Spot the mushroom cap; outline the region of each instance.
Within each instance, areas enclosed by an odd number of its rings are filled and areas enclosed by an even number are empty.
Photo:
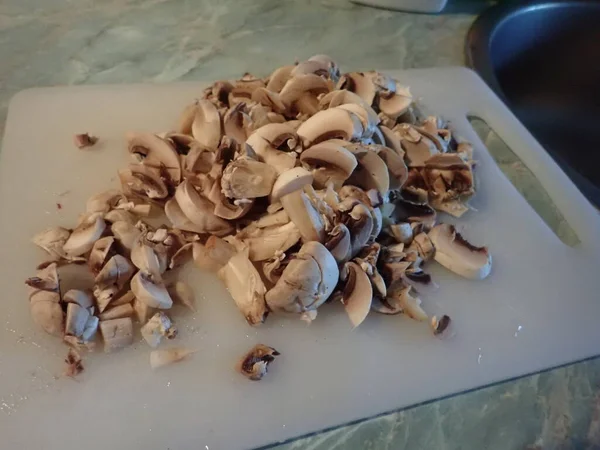
[[[464,239],[461,234],[457,232],[454,226],[449,224],[441,224],[432,228],[429,233],[429,237],[436,250],[434,258],[439,263],[451,271],[466,278],[480,280],[485,278],[490,274],[492,265],[492,259],[491,255],[486,247],[478,247],[474,246]]]
[[[283,123],[269,123],[256,130],[250,135],[246,141],[246,145],[254,151],[261,161],[266,163],[274,168],[279,174],[294,167],[296,163],[297,155],[293,150],[297,148],[298,137],[294,129]],[[280,150],[281,147],[286,151]]]
[[[237,236],[244,244],[248,246],[249,254],[250,261],[261,261],[269,259],[278,252],[284,252],[297,243],[301,237],[299,230],[292,221],[284,225],[258,229],[249,236]]]
[[[381,96],[380,95],[378,104],[379,110],[391,118],[395,120],[407,112],[412,104],[413,98],[410,92],[409,88],[403,87],[398,90],[398,86],[395,93],[389,97]]]
[[[405,158],[409,167],[423,167],[428,159],[439,152],[434,143],[428,138],[420,133],[413,125],[403,123],[396,125],[393,129],[393,131],[400,140],[401,145],[405,153]]]
[[[276,69],[272,72],[266,85],[266,89],[272,92],[279,93],[286,83],[291,76],[291,73],[296,66],[294,65],[286,65],[288,66],[283,66]]]
[[[380,192],[382,196],[386,195],[390,187],[390,178],[388,168],[384,161],[371,146],[349,146],[348,148],[356,157],[358,162],[358,166],[349,179],[347,183],[362,187],[364,190],[375,189]]]
[[[338,89],[344,89],[355,93],[365,101],[368,105],[372,105],[376,94],[376,88],[370,77],[361,72],[352,72],[341,75],[336,87]]]

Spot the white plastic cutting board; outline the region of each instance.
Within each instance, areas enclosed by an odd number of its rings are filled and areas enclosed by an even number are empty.
[[[495,263],[490,277],[482,282],[464,280],[431,263],[431,270],[441,289],[423,300],[426,311],[452,316],[455,334],[446,340],[434,338],[428,327],[399,316],[372,315],[357,329],[353,331],[339,303],[321,307],[317,320],[309,327],[302,322],[270,317],[261,329],[250,328],[216,278],[190,267],[182,274],[197,291],[199,310],[193,317],[180,310],[175,317],[181,330],[177,343],[198,350],[188,361],[154,372],[149,367],[149,348],[141,342],[117,354],[98,354],[85,359],[86,370],[76,381],[61,376],[66,348],[31,325],[24,282],[45,255],[28,241],[34,233],[50,225],[72,226],[87,197],[116,184],[115,172],[127,162],[123,136],[127,130],[160,131],[170,129],[183,106],[201,94],[204,84],[61,87],[28,90],[17,95],[11,103],[0,162],[0,244],[2,258],[0,306],[0,434],[3,448],[58,449],[241,449],[267,444],[431,399],[600,354],[600,218],[564,174],[476,75],[463,68],[402,71],[392,74],[410,86],[426,106],[450,119],[458,134],[474,142],[480,186],[473,207],[458,223],[472,243],[489,245]],[[470,113],[483,117],[533,170],[583,241],[577,248],[565,247],[505,178],[470,127],[465,116]],[[232,370],[237,358],[258,341],[273,346],[282,353],[262,382],[250,382]],[[97,147],[80,151],[72,145],[72,134],[87,131],[101,138]]]

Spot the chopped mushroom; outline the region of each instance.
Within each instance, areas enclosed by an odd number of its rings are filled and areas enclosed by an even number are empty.
[[[266,346],[262,344],[257,344],[240,360],[236,367],[237,370],[243,375],[253,381],[260,381],[268,371],[268,367],[275,359],[275,357],[281,355],[278,351],[271,347]]]
[[[95,145],[98,140],[98,138],[87,133],[83,133],[79,134],[75,134],[73,138],[75,146],[79,149],[83,149]]]

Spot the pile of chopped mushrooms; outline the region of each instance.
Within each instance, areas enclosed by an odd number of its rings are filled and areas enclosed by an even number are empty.
[[[32,320],[47,332],[61,337],[75,352],[93,348],[99,329],[106,352],[132,345],[136,320],[145,341],[154,348],[177,335],[177,329],[167,313],[175,301],[194,310],[194,295],[188,284],[165,280],[191,256],[199,268],[218,274],[249,325],[259,326],[269,313],[293,315],[308,322],[316,320],[318,308],[328,301],[341,301],[353,326],[359,326],[370,312],[392,315],[402,313],[415,320],[429,322],[435,335],[443,332],[451,322],[448,316],[430,318],[419,300],[437,287],[424,267],[432,259],[463,278],[484,279],[491,271],[491,257],[486,247],[474,247],[459,234],[453,225],[438,222],[438,211],[460,218],[469,209],[467,202],[475,193],[471,144],[457,140],[441,117],[423,116],[407,87],[376,71],[340,74],[337,64],[328,56],[318,55],[302,62],[278,68],[264,79],[247,74],[235,82],[218,81],[204,91],[203,96],[185,108],[174,131],[159,133],[129,133],[126,141],[133,163],[119,171],[120,187],[91,197],[73,230],[57,227],[45,230],[32,239],[51,256],[27,282]],[[61,292],[58,269],[67,264],[87,264],[96,281],[88,289]],[[251,379],[261,379],[277,351],[261,344],[242,358],[237,368]],[[155,350],[150,358],[154,368],[185,358],[189,349]],[[161,226],[151,226],[148,217],[163,217]]]

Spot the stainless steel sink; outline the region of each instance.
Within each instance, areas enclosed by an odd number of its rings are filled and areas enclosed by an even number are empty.
[[[600,207],[600,0],[574,1],[541,1],[537,0],[495,6],[484,12],[473,25],[467,37],[466,53],[468,62],[500,97],[553,157],[592,203]]]

